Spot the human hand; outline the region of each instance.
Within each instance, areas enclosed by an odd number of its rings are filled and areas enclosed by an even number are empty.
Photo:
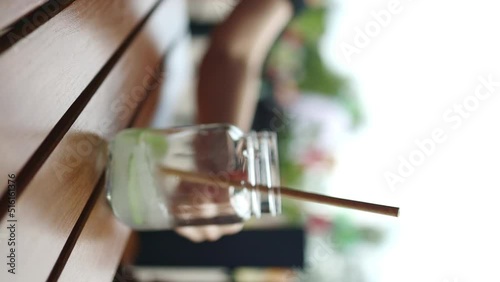
[[[215,241],[225,235],[229,235],[237,233],[243,228],[243,219],[236,215],[230,199],[230,190],[225,188],[182,181],[179,185],[175,193],[172,198],[171,207],[173,207],[172,211],[175,217],[177,226],[174,230],[180,235],[194,242],[211,241]]]

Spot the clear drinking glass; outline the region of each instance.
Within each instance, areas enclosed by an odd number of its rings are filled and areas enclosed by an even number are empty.
[[[176,227],[240,223],[252,217],[259,217],[265,213],[277,216],[281,211],[280,193],[278,188],[280,179],[279,174],[276,135],[271,132],[252,132],[245,134],[235,126],[224,124],[179,127],[162,130],[133,128],[122,131],[110,143],[110,154],[107,172],[107,196],[115,215],[134,229],[143,230],[168,229]],[[161,168],[168,168],[201,174],[218,181],[238,181],[243,185],[224,187],[214,184],[202,184],[188,181],[177,174],[167,173]],[[264,185],[269,187],[268,193],[254,189],[250,185]]]

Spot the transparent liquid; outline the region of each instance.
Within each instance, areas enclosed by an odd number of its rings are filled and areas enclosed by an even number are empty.
[[[152,228],[162,228],[169,227],[169,223],[164,219],[169,217],[167,206],[158,192],[154,173],[154,167],[155,163],[151,155],[151,150],[148,145],[147,139],[151,134],[146,131],[139,129],[135,129],[122,132],[115,138],[110,146],[110,156],[107,173],[107,188],[108,198],[115,214],[119,218],[127,224],[137,229],[141,229],[145,226],[149,226]],[[163,145],[168,149],[168,142]]]
[[[228,224],[239,223],[251,216],[251,201],[254,191],[238,188],[224,188],[187,182],[174,175],[162,173],[158,166],[166,166],[189,171],[197,171],[217,177],[246,180],[247,175],[244,162],[234,158],[235,144],[226,131],[220,131],[206,135],[187,131],[158,131],[143,129],[128,129],[118,134],[110,145],[110,156],[107,173],[107,191],[108,199],[115,215],[132,228],[141,230],[168,229],[180,226],[190,226],[214,224]]]

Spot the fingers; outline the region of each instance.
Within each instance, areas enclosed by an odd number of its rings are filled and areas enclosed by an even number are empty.
[[[182,181],[171,198],[170,212],[178,219],[187,221],[191,220],[202,219],[210,220],[222,216],[229,216],[233,215],[237,218],[234,208],[231,202],[230,190],[215,186],[203,185]],[[221,224],[219,225],[211,224],[200,226],[184,226],[175,228],[175,231],[180,235],[194,242],[211,241],[215,241],[223,236],[238,233],[243,227],[243,223],[233,223],[227,224]]]
[[[234,234],[240,231],[243,227],[243,223],[238,223],[234,224],[213,225],[195,226],[189,226],[179,227],[175,229],[178,234],[194,242],[215,241],[224,235]],[[232,208],[230,204],[221,204],[217,205],[213,203],[207,203],[200,205],[195,206],[197,207],[190,206],[186,206],[187,211],[176,215],[180,218],[184,217],[191,218],[211,218],[225,212],[232,211]],[[179,208],[183,206],[178,206]]]
[[[219,239],[223,234],[221,232],[220,227],[219,227],[215,225],[208,225],[206,226],[200,227],[200,232],[204,234],[204,238],[209,241],[215,241]]]
[[[230,235],[235,234],[239,232],[243,229],[243,223],[236,223],[238,224],[219,225],[221,236],[226,235]]]
[[[200,232],[199,227],[182,227],[178,228],[175,228],[175,231],[180,235],[196,243],[197,243],[201,242],[205,240],[204,235],[204,234]]]
[[[221,225],[211,225],[192,227],[194,226],[179,227],[174,230],[180,235],[192,241],[197,243],[205,241],[215,241],[219,239],[225,235],[231,235],[237,233],[242,230],[244,224],[240,223],[235,224]]]

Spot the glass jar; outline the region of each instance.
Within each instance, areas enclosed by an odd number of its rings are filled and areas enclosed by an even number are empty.
[[[119,133],[110,144],[106,186],[108,199],[115,215],[132,228],[142,230],[170,229],[185,226],[215,225],[240,223],[252,217],[259,217],[263,214],[278,215],[281,211],[280,193],[278,188],[280,179],[279,175],[276,134],[271,132],[252,132],[245,134],[235,126],[224,124],[203,125],[171,128],[164,130],[131,128]],[[213,179],[215,183],[237,181],[241,183],[239,187],[191,182],[178,174],[166,173],[164,167],[203,175]],[[264,185],[270,188],[267,192],[254,189],[250,185]]]

